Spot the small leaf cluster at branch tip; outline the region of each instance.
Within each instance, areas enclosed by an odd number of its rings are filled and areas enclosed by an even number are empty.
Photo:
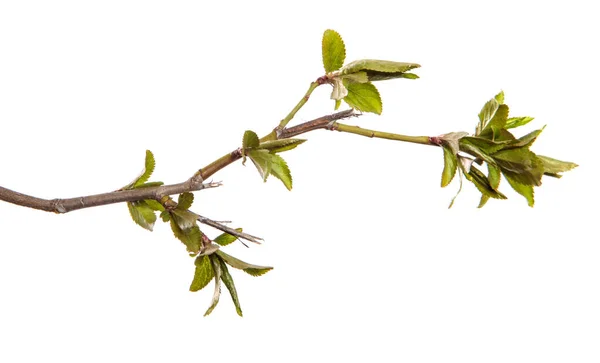
[[[333,30],[326,30],[323,35],[322,46],[322,58],[326,75],[317,80],[318,84],[329,83],[334,87],[330,98],[336,101],[334,109],[338,110],[342,99],[351,107],[362,112],[382,113],[382,101],[379,92],[372,82],[397,78],[418,79],[417,74],[407,72],[421,66],[417,64],[382,60],[364,59],[355,61],[343,66],[346,54],[345,45],[340,35]]]
[[[517,139],[509,130],[522,126],[532,121],[532,117],[509,117],[509,108],[504,102],[504,92],[500,92],[496,96],[485,103],[478,116],[479,120],[475,130],[475,134],[471,136],[465,132],[454,132],[430,139],[437,145],[442,146],[444,153],[444,168],[442,174],[441,186],[445,187],[451,182],[458,170],[461,177],[461,186],[457,194],[462,190],[462,176],[474,184],[481,194],[479,208],[483,207],[490,198],[499,199],[506,199],[505,195],[498,190],[502,175],[507,180],[509,184],[516,192],[524,197],[530,207],[534,207],[534,187],[541,187],[541,180],[543,175],[560,178],[560,173],[568,171],[574,168],[578,165],[571,162],[566,162],[535,154],[529,149],[544,128],[536,130]],[[473,164],[481,165],[485,163],[487,167],[487,176]],[[455,196],[450,203],[450,207],[454,204]]]

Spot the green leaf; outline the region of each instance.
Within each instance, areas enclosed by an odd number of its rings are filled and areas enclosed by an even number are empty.
[[[137,177],[130,183],[121,189],[127,190],[137,188],[147,182],[154,170],[155,166],[155,162],[153,154],[150,150],[146,150],[145,165],[144,169],[141,174]]]
[[[182,228],[179,224],[187,225],[184,223],[182,223],[182,219],[173,213],[171,213],[170,225],[175,237],[181,241],[185,245],[187,250],[191,255],[195,255],[199,253],[202,242],[202,233],[197,225],[194,225],[189,228]]]
[[[185,192],[181,194],[180,194],[178,198],[178,204],[177,209],[183,210],[187,210],[192,206],[194,199],[194,194],[190,192]]]
[[[480,157],[479,154],[482,153],[489,155],[494,153],[503,149],[509,145],[508,141],[495,141],[485,138],[473,136],[465,136],[460,141],[460,146],[462,146],[461,150],[466,152],[473,151],[470,152],[473,156]],[[472,146],[475,149],[471,149]]]
[[[348,93],[344,100],[349,106],[363,112],[370,112],[378,114],[382,114],[382,101],[379,93],[376,87],[370,83],[350,83],[346,86]]]
[[[500,104],[497,109],[493,116],[481,132],[479,136],[486,138],[496,139],[500,132],[499,131],[504,129],[508,118],[509,110],[508,106],[504,104]]]
[[[419,76],[413,73],[403,73],[401,76],[401,78],[412,79],[418,79],[419,77]],[[377,79],[371,79],[374,81]]]
[[[153,209],[149,207],[145,201],[139,201],[135,202],[126,202],[131,216],[134,222],[143,228],[152,231],[157,218],[155,214]]]
[[[544,172],[543,165],[542,163],[533,152],[524,147],[522,148],[502,150],[492,155],[495,161],[495,162],[505,176],[510,177],[521,184],[539,186],[541,185],[541,179]]]
[[[520,194],[527,200],[528,206],[533,207],[534,205],[534,190],[532,185],[526,185],[521,183],[516,180],[511,176],[505,173],[504,175],[507,180],[511,186],[516,192]]]
[[[248,155],[256,167],[265,182],[268,177],[271,174],[280,179],[288,190],[291,190],[292,186],[292,179],[291,174],[286,162],[278,154],[272,154],[267,150],[257,149],[259,150],[251,150]]]
[[[506,149],[513,148],[529,148],[535,141],[539,135],[540,135],[544,128],[537,130],[535,130],[524,136],[518,139],[513,140],[509,142],[506,148]]]
[[[498,109],[500,105],[496,98],[492,98],[484,105],[480,112],[478,116],[480,121],[476,129],[475,136],[479,135],[484,129],[487,124],[493,117]]]
[[[491,164],[487,164],[488,168],[488,179],[490,183],[490,185],[493,189],[498,190],[499,185],[501,177],[501,173],[499,168],[496,167]],[[482,194],[480,202],[478,208],[481,208],[486,204],[490,197],[484,194]]]
[[[149,200],[144,200],[144,201],[152,210],[161,212],[165,210],[163,205],[159,202],[155,200],[151,199],[147,199]]]
[[[369,82],[369,78],[367,72],[362,71],[360,72],[359,72],[342,76],[340,76],[340,79],[350,82],[361,83],[365,83]]]
[[[469,172],[464,174],[467,179],[472,182],[481,193],[495,199],[508,199],[502,193],[496,190],[491,186],[490,182],[486,176],[479,170],[475,166],[471,166]]]
[[[501,105],[504,104],[504,97],[505,99],[504,93],[505,92],[501,91],[493,98],[495,98],[497,102]]]
[[[223,233],[214,239],[213,242],[218,244],[222,246],[224,246],[228,245],[232,243],[238,239],[238,237],[232,235],[227,233]],[[241,233],[244,230],[241,228],[235,228],[236,231]]]
[[[267,141],[261,142],[257,149],[262,149],[267,150],[271,153],[276,153],[291,150],[295,148],[306,141],[305,139],[295,139],[292,138],[288,139],[284,139]]]
[[[210,255],[209,257],[213,268],[215,279],[215,288],[212,299],[211,304],[203,316],[206,316],[210,314],[218,304],[221,291],[221,269],[219,259],[214,255]]]
[[[258,147],[260,142],[257,134],[250,130],[246,130],[243,137],[242,150],[242,164],[245,165],[246,159],[247,154],[249,149]]]
[[[236,309],[237,313],[240,317],[243,316],[239,300],[237,293],[232,276],[229,274],[227,266],[221,258],[217,257],[219,261],[221,269],[221,279],[229,291]]]
[[[450,147],[443,146],[444,158],[444,167],[442,175],[441,186],[444,187],[450,183],[454,177],[456,173],[458,161],[455,152],[454,154]]]
[[[165,210],[161,212],[160,217],[163,221],[164,222],[169,222],[171,219],[170,212],[166,210]]]
[[[196,225],[197,225],[197,221],[198,215],[188,210],[184,210],[177,208],[171,211],[171,219],[175,220],[181,229],[185,230],[191,228]]]
[[[465,137],[459,140],[460,150],[474,156],[479,159],[491,164],[495,164],[495,160],[489,155],[487,149],[478,142],[480,140],[473,140],[474,138],[469,137]]]
[[[369,81],[378,81],[399,78],[405,78],[412,79],[419,78],[412,74],[405,76],[407,71],[420,67],[420,65],[415,63],[396,62],[392,61],[368,59],[355,61],[348,64],[340,70],[340,74],[344,76],[345,75],[354,74],[360,72],[366,72],[368,77]]]
[[[341,104],[341,99],[336,99],[335,102],[334,106],[334,110],[338,110]]]
[[[322,40],[322,55],[325,72],[328,73],[335,71],[342,67],[345,59],[345,46],[340,34],[333,30],[329,29],[324,32]]]
[[[505,127],[507,129],[519,127],[527,124],[533,120],[535,118],[526,116],[524,117],[516,117],[508,118]]]
[[[537,155],[538,158],[542,163],[544,174],[550,176],[559,178],[561,177],[560,173],[568,171],[578,166],[576,163],[562,161],[545,156]]]
[[[195,292],[200,290],[207,286],[209,282],[213,279],[214,273],[210,259],[208,255],[203,255],[197,257],[195,261],[195,272],[193,280],[190,286],[190,291]]]
[[[220,250],[215,253],[220,257],[228,264],[232,267],[237,268],[235,269],[240,269],[253,276],[260,276],[264,274],[273,269],[273,267],[261,266],[251,264],[247,263],[227,254]]]

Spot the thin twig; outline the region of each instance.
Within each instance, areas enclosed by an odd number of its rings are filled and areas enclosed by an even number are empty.
[[[197,221],[201,223],[212,227],[232,235],[249,241],[257,244],[261,244],[262,238],[251,235],[246,233],[240,232],[234,229],[224,225],[218,222],[202,216],[198,215]]]

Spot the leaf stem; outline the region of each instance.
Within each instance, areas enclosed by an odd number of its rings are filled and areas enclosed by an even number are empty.
[[[276,131],[283,130],[301,108],[306,104],[310,97],[310,96],[315,89],[323,83],[318,80],[311,83],[309,88],[306,93],[302,98],[285,118],[281,120],[280,124],[276,127]]]

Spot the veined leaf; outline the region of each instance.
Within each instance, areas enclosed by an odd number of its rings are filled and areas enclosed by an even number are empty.
[[[487,164],[488,168],[488,179],[490,183],[490,186],[497,191],[500,183],[501,175],[500,169],[491,164]],[[486,204],[490,197],[488,195],[482,194],[480,202],[478,208],[481,208]]]
[[[478,116],[480,121],[476,129],[475,135],[477,136],[483,131],[485,127],[488,123],[493,117],[498,109],[500,105],[496,98],[492,98],[484,105],[480,112]]]
[[[223,282],[229,291],[236,309],[237,314],[241,317],[243,316],[239,300],[237,293],[232,276],[229,274],[227,266],[221,258],[217,257],[218,262],[219,261],[221,269],[221,278]]]
[[[130,189],[134,189],[138,187],[147,182],[154,170],[155,166],[155,160],[153,155],[150,150],[146,150],[145,165],[144,169],[138,177],[137,177],[130,183],[121,189],[125,190]]]
[[[541,186],[541,179],[544,172],[543,165],[536,155],[525,147],[521,148],[502,150],[492,155],[496,163],[504,175],[511,178],[520,183],[526,185]]]
[[[185,192],[181,194],[180,194],[178,198],[178,204],[177,209],[183,210],[187,210],[192,206],[194,199],[194,194],[190,192]],[[196,219],[195,217],[194,220]]]
[[[195,255],[199,253],[202,242],[202,233],[197,225],[194,225],[189,228],[181,228],[179,222],[182,220],[172,213],[170,221],[171,228],[176,238],[180,240],[186,247],[187,251],[192,255]]]
[[[505,127],[507,129],[519,127],[527,124],[533,120],[535,118],[526,116],[524,117],[512,117],[507,120]]]
[[[345,46],[340,34],[333,30],[329,29],[324,32],[322,40],[322,56],[325,72],[328,73],[335,71],[342,67],[345,60]]]
[[[534,207],[534,190],[532,185],[526,185],[521,183],[516,180],[509,174],[504,173],[504,175],[508,182],[515,191],[524,197],[527,201],[529,207]]]
[[[265,182],[268,177],[271,174],[280,179],[288,190],[291,190],[292,186],[292,179],[291,174],[286,162],[278,154],[272,154],[267,150],[258,149],[256,150],[251,150],[248,155],[251,159]]]
[[[203,255],[197,257],[195,261],[195,272],[193,280],[190,286],[190,291],[194,292],[203,289],[213,279],[214,275],[212,264],[208,255]]]
[[[474,184],[479,191],[484,195],[497,199],[508,199],[502,193],[494,189],[491,185],[488,179],[480,170],[473,166],[471,166],[468,173],[464,173],[465,177]]]
[[[165,210],[164,206],[159,202],[155,200],[151,199],[147,199],[149,200],[144,200],[144,201],[152,210],[161,212]]]
[[[248,149],[254,148],[258,147],[260,142],[257,134],[250,130],[246,130],[243,137],[242,150],[242,164],[245,165],[247,153],[248,153]]]
[[[537,130],[535,130],[520,138],[515,140],[510,141],[507,147],[505,148],[529,148],[535,141],[539,135],[543,130],[545,127],[544,128]]]
[[[406,75],[406,72],[412,69],[419,68],[420,64],[412,63],[398,62],[382,60],[366,59],[351,62],[340,70],[340,75],[343,76],[360,72],[366,72],[369,81],[378,81],[397,78],[404,78],[413,79],[418,78],[415,74]]]
[[[497,109],[493,116],[485,126],[479,135],[479,136],[490,139],[495,140],[499,134],[505,127],[508,118],[509,110],[508,106],[504,104],[500,104]]]
[[[559,178],[561,177],[560,173],[568,171],[578,166],[576,163],[562,161],[545,156],[537,155],[538,159],[542,162],[545,176],[546,175]]]
[[[220,257],[228,264],[232,267],[237,268],[235,269],[240,269],[253,276],[260,276],[273,269],[273,267],[261,266],[251,264],[247,263],[227,254],[220,250],[215,253]]]
[[[461,139],[462,144],[468,144],[475,147],[479,151],[475,151],[473,155],[477,156],[476,154],[480,153],[484,153],[488,155],[492,154],[505,148],[510,143],[507,141],[494,141],[486,138],[474,136],[466,136]]]
[[[211,304],[207,310],[204,315],[205,316],[209,315],[214,309],[218,303],[221,291],[221,269],[219,259],[214,255],[210,255],[209,258],[214,272],[215,282],[215,288],[212,299]]]
[[[131,216],[134,222],[143,228],[152,231],[157,218],[153,209],[144,201],[138,201],[134,202],[126,202]]]
[[[224,246],[228,245],[232,243],[238,239],[238,237],[232,235],[227,233],[223,233],[214,239],[213,242],[222,246]],[[236,228],[235,230],[238,232],[243,232],[243,228]]]
[[[479,143],[474,140],[470,137],[465,137],[459,140],[460,150],[486,162],[491,164],[495,164],[495,160],[489,155],[485,147],[480,147]]]
[[[458,162],[456,154],[452,151],[450,147],[445,146],[441,148],[443,148],[444,158],[444,167],[442,175],[441,186],[444,187],[448,185],[452,180],[456,173],[457,167]]]
[[[370,83],[348,83],[346,86],[348,93],[344,100],[349,106],[363,112],[370,112],[378,114],[382,114],[382,101],[379,93],[376,87]]]
[[[296,139],[290,138],[292,139],[285,139],[266,141],[259,144],[258,149],[263,149],[267,150],[271,153],[276,153],[291,150],[295,148],[306,141],[305,139]]]

